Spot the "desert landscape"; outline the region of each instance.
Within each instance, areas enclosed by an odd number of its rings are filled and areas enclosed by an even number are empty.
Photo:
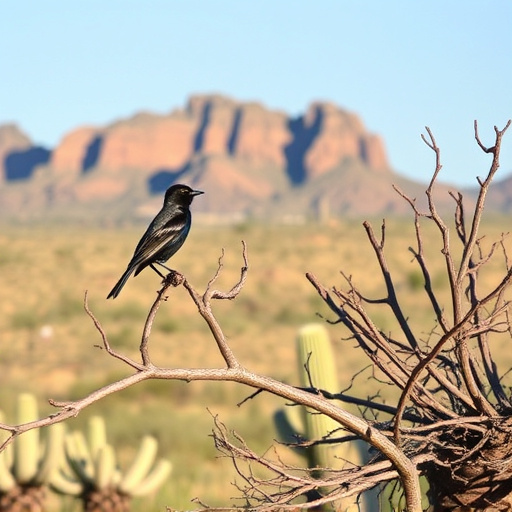
[[[112,347],[137,360],[142,327],[161,281],[149,268],[130,281],[115,302],[104,298],[125,267],[144,226],[135,226],[117,229],[13,226],[3,226],[0,233],[2,285],[0,289],[2,347],[1,374],[3,411],[9,418],[18,394],[27,390],[36,394],[43,414],[52,411],[47,401],[79,398],[132,371],[103,351],[99,334],[83,308],[84,292],[88,290],[89,306],[104,328]],[[234,352],[247,368],[292,383],[299,383],[295,347],[296,331],[307,322],[327,322],[332,316],[304,275],[312,271],[326,286],[344,286],[341,269],[370,297],[380,298],[384,289],[378,266],[360,221],[335,221],[329,223],[288,226],[253,223],[227,227],[195,224],[185,246],[172,260],[172,266],[182,272],[200,292],[217,269],[219,256],[224,248],[223,269],[216,287],[228,290],[238,278],[242,263],[242,239],[248,246],[249,268],[248,281],[236,301],[217,301],[215,312]],[[223,505],[238,493],[232,484],[235,474],[228,460],[218,459],[210,436],[214,414],[241,435],[259,454],[269,450],[277,436],[272,417],[276,410],[285,406],[282,400],[263,394],[237,408],[237,404],[251,394],[251,390],[230,383],[149,381],[94,404],[68,424],[68,428],[83,427],[91,415],[100,414],[106,418],[109,439],[122,452],[122,461],[130,458],[143,433],[151,433],[158,438],[161,454],[171,460],[174,468],[168,485],[154,497],[154,509],[167,505],[182,509],[191,508],[190,500],[196,497],[211,505]],[[183,287],[173,288],[155,320],[149,346],[154,364],[166,367],[214,367],[224,364],[208,331]],[[386,250],[402,304],[414,329],[423,331],[425,344],[436,322],[429,314],[420,273],[407,247],[414,243],[412,219],[387,219]],[[326,324],[334,347],[341,383],[363,397],[377,393],[385,400],[391,388],[372,379],[368,362],[339,325]],[[441,258],[439,235],[425,219],[425,234],[429,240],[427,257],[433,264],[433,284],[443,297],[448,290]],[[508,218],[494,218],[485,224],[485,246],[506,230]],[[391,316],[376,305],[373,321],[384,331],[397,330]],[[512,365],[507,338],[503,335],[499,362],[503,372]],[[490,264],[489,284],[498,279],[504,266],[499,256]],[[296,461],[293,451],[281,445],[278,452],[287,460]],[[371,219],[377,233],[382,219]]]

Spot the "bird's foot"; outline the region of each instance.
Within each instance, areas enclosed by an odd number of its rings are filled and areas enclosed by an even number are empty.
[[[177,271],[173,270],[171,270],[164,278],[163,282],[165,285],[169,285],[175,287],[176,287],[182,284],[184,280],[185,279],[183,275]]]

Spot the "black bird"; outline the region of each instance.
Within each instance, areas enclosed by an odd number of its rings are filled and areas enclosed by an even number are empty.
[[[162,208],[151,223],[139,242],[129,263],[126,270],[109,294],[106,299],[117,297],[130,275],[134,272],[134,276],[138,275],[148,265],[164,279],[163,275],[153,264],[158,264],[167,270],[172,271],[163,264],[181,248],[189,232],[191,224],[191,214],[189,208],[194,197],[203,193],[202,191],[194,190],[188,186],[180,184],[176,184],[167,189]]]

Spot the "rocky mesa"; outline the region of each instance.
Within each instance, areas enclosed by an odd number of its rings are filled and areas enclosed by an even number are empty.
[[[394,174],[390,168],[382,138],[367,131],[361,119],[355,114],[329,102],[313,102],[303,115],[293,118],[281,111],[269,109],[256,102],[242,102],[220,95],[197,95],[191,97],[184,107],[165,114],[143,112],[103,127],[82,126],[65,135],[55,149],[36,147],[15,125],[0,126],[0,216],[21,218],[60,217],[100,216],[112,220],[139,215],[150,215],[160,206],[162,192],[173,182],[183,182],[207,192],[193,208],[214,218],[269,218],[280,219],[315,216],[328,213],[334,215],[355,215],[404,212],[409,208],[392,189],[391,183],[402,185],[414,195],[424,187]]]

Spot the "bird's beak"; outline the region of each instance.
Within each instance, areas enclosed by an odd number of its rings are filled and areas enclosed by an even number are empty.
[[[204,192],[199,190],[193,190],[190,194],[190,195],[195,196],[199,195],[204,194]]]

